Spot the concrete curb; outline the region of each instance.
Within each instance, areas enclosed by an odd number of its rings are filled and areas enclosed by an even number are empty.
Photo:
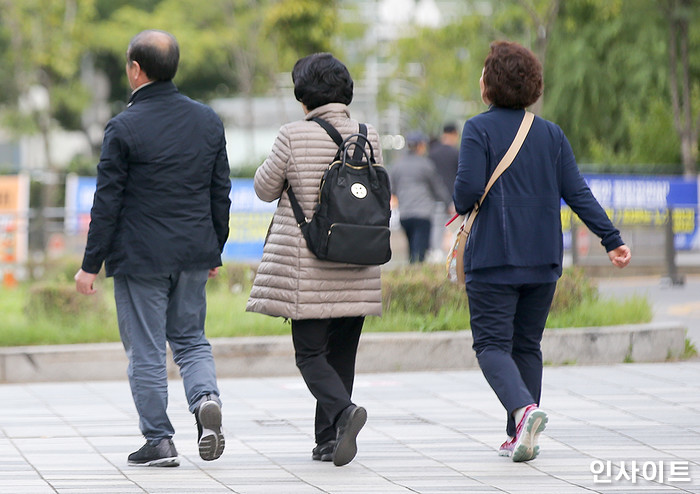
[[[542,345],[544,362],[553,365],[578,364],[609,364],[627,362],[657,362],[680,357],[685,349],[686,327],[678,323],[651,323],[647,324],[606,327],[546,330]],[[126,376],[127,362],[122,345],[118,343],[9,347],[0,349],[0,383],[103,380],[123,380]],[[361,340],[357,364],[357,372],[381,372],[470,369],[478,366],[473,350],[470,331],[425,333],[364,333]],[[221,338],[211,340],[219,377],[254,377],[296,375],[298,371],[295,366],[291,337],[286,336]],[[178,376],[178,370],[169,358],[169,374],[173,377]]]

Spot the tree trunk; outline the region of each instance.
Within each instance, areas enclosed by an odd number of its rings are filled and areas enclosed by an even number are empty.
[[[669,27],[669,78],[672,107],[675,127],[680,139],[680,147],[684,176],[688,178],[694,178],[697,174],[698,144],[698,131],[699,125],[694,122],[692,107],[692,98],[690,86],[689,35],[689,20],[684,13],[690,6],[690,2],[686,0],[672,0],[664,5]]]
[[[57,207],[58,187],[59,180],[58,173],[52,158],[52,154],[50,121],[50,117],[47,110],[40,112],[37,117],[41,137],[45,155],[45,165],[43,178],[41,184],[41,190],[37,212],[36,228],[38,243],[36,247],[46,255],[51,229],[51,220],[47,213],[49,208]]]
[[[561,0],[552,0],[547,6],[547,10],[542,16],[538,13],[532,0],[519,0],[519,2],[531,18],[536,34],[533,51],[542,65],[544,71],[546,60],[546,54],[548,46],[548,39],[558,15]],[[542,111],[544,100],[544,94],[529,108],[532,112],[539,115]]]
[[[548,42],[546,28],[542,26],[536,26],[538,32],[536,41],[535,42],[535,48],[534,52],[541,63],[544,72],[546,53]],[[531,111],[537,115],[541,115],[544,102],[544,93],[530,108]]]

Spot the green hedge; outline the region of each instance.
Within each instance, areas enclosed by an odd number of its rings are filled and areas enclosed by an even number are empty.
[[[96,283],[97,293],[90,296],[78,295],[72,278],[79,265],[79,259],[52,261],[46,269],[44,281],[24,283],[15,288],[0,288],[0,311],[3,315],[3,323],[0,327],[0,346],[97,342],[119,340],[111,279],[100,276]],[[461,330],[469,328],[468,302],[464,287],[447,282],[442,265],[425,264],[384,270],[382,278],[384,311],[383,317],[368,317],[365,326],[366,331],[426,331]],[[289,325],[282,319],[245,312],[245,307],[255,270],[254,266],[228,262],[208,285],[208,305],[206,330],[209,337],[290,334]],[[640,323],[651,321],[651,308],[645,297],[635,297],[624,301],[600,300],[595,283],[578,270],[568,269],[559,281],[547,327],[566,327]]]

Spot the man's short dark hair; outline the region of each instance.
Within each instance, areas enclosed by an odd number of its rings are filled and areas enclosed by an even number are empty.
[[[300,59],[296,62],[292,72],[292,77],[294,84],[294,92],[296,99],[305,105],[308,110],[312,110],[320,106],[330,103],[342,103],[348,105],[352,101],[354,83],[345,65],[329,53],[316,53]]]
[[[443,129],[443,133],[448,134],[452,134],[457,133],[457,128],[455,124],[453,123],[448,123],[444,125]]]
[[[543,84],[542,65],[536,57],[530,50],[515,42],[497,41],[490,44],[490,51],[485,61],[483,79],[486,91],[485,95],[491,103],[499,107],[518,109],[523,109],[535,103],[542,93]]]
[[[172,80],[176,73],[178,67],[179,57],[179,47],[177,41],[173,35],[164,31],[154,30],[147,30],[141,32],[132,38],[127,51],[127,57],[128,63],[137,62],[150,80],[167,81]]]

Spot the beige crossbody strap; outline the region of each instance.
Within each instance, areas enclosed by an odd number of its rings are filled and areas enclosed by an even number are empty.
[[[471,213],[465,222],[464,231],[468,234],[470,231],[480,207],[490,189],[503,172],[510,166],[518,153],[530,129],[534,119],[534,114],[525,110],[525,114],[515,137],[509,148],[501,160],[492,174],[479,201],[475,205]]]

